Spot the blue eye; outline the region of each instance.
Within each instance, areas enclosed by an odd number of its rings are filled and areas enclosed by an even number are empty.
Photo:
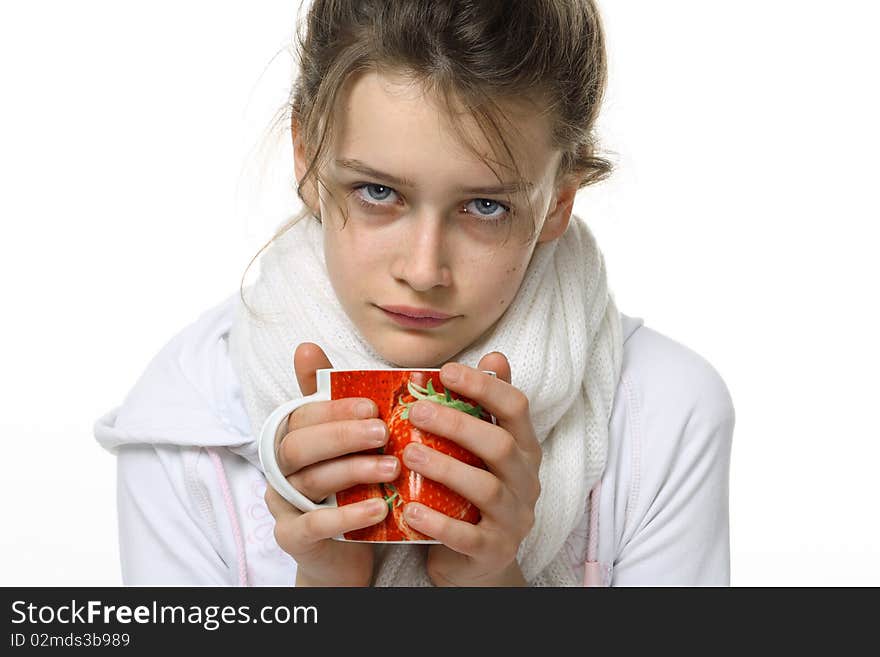
[[[512,213],[510,207],[494,200],[478,198],[470,200],[464,207],[464,212],[473,216],[479,224],[490,226],[499,224],[508,218]],[[356,201],[366,209],[387,208],[391,207],[393,203],[384,203],[393,194],[398,194],[394,189],[385,185],[374,183],[362,183],[353,187]],[[467,209],[471,204],[475,204],[476,210]]]
[[[381,190],[378,196],[368,192],[370,198],[378,201],[382,201],[387,199],[389,194],[393,192],[392,188],[379,184],[366,184],[361,187],[366,190],[375,189]]]
[[[500,203],[490,199],[475,199],[470,203],[475,203],[477,210],[476,215],[485,219],[492,220],[503,218],[509,210],[509,208]],[[494,214],[492,211],[498,209],[503,211],[499,214]],[[484,213],[484,210],[489,210],[490,212]]]

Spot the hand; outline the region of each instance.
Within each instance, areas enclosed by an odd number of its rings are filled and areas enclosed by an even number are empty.
[[[288,419],[288,431],[276,445],[276,456],[280,469],[293,487],[315,502],[358,483],[392,482],[399,475],[400,463],[395,457],[355,453],[384,445],[388,439],[387,426],[377,416],[379,411],[373,401],[365,398],[348,398],[336,400],[309,403],[297,408]],[[276,521],[275,536],[278,545],[298,562],[296,586],[369,586],[373,572],[373,545],[335,541],[332,537],[383,521],[389,506],[381,499],[366,500],[339,508],[326,508],[304,513],[286,501],[271,486],[267,486],[265,501]],[[319,346],[304,342],[295,350],[294,365],[299,384],[304,396],[316,392],[316,369],[333,367]],[[358,414],[361,402],[368,402],[369,413]]]
[[[440,377],[444,386],[475,401],[496,417],[497,425],[459,411],[428,401],[419,401],[411,407],[408,419],[419,428],[454,441],[483,460],[489,471],[474,467],[420,444],[412,443],[403,452],[404,465],[426,477],[444,485],[467,499],[481,510],[481,519],[477,525],[454,519],[419,503],[408,503],[404,509],[405,521],[413,528],[441,542],[428,548],[427,573],[436,586],[527,586],[516,560],[518,548],[534,524],[534,509],[540,494],[539,470],[542,454],[529,415],[529,403],[525,394],[511,385],[510,365],[504,355],[494,352],[483,357],[476,369],[457,363],[448,363],[441,368]],[[430,410],[430,418],[419,418],[418,409]],[[496,378],[479,370],[495,370]],[[459,374],[454,381],[450,375]]]

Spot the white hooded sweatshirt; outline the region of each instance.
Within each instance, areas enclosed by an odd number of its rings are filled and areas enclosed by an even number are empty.
[[[117,456],[117,499],[122,577],[124,585],[295,585],[296,563],[274,540],[274,520],[264,502],[266,482],[253,447],[259,428],[251,428],[227,349],[227,339],[240,298],[237,291],[177,334],[156,355],[122,403],[95,421],[94,434],[99,443]],[[606,468],[581,521],[563,548],[588,585],[635,586],[727,586],[730,578],[728,497],[730,457],[735,414],[730,392],[716,369],[699,354],[644,325],[643,320],[622,314],[624,347],[622,370],[609,427],[609,444]]]

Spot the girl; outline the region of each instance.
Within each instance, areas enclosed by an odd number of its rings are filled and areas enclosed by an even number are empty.
[[[96,438],[118,455],[119,517],[124,583],[355,585],[725,585],[729,583],[728,474],[734,411],[728,389],[714,368],[698,354],[619,312],[608,286],[604,259],[585,221],[571,213],[576,191],[609,175],[611,164],[598,155],[593,132],[605,85],[606,63],[601,21],[593,0],[465,1],[314,0],[298,45],[300,71],[288,104],[297,187],[303,208],[268,242],[257,282],[204,314],[165,346],[121,405],[97,421]],[[314,392],[316,368],[440,367],[444,385],[479,402],[499,419],[497,427],[425,401],[412,407],[411,422],[469,448],[489,466],[481,471],[414,444],[398,459],[363,452],[387,441],[387,428],[363,398],[310,404],[295,411],[277,448],[282,469],[293,484],[316,501],[358,482],[393,481],[403,465],[451,488],[478,506],[482,519],[474,526],[410,502],[403,511],[409,524],[441,544],[377,546],[333,541],[330,537],[375,523],[388,512],[381,502],[301,513],[265,484],[255,444],[264,419],[283,401]]]

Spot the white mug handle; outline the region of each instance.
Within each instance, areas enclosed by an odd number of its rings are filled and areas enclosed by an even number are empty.
[[[286,433],[290,414],[297,408],[308,403],[319,401],[330,401],[329,393],[324,390],[319,389],[316,393],[286,402],[277,407],[265,420],[261,432],[259,447],[259,453],[260,461],[268,482],[281,496],[300,510],[304,512],[312,511],[323,508],[336,508],[336,501],[335,494],[329,496],[325,502],[315,503],[293,487],[283,475],[276,460],[275,449],[276,440]]]

